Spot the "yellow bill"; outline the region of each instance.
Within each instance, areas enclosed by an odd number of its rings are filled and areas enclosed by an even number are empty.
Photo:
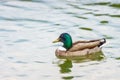
[[[55,40],[54,39],[53,43],[60,42],[60,38],[59,38]]]

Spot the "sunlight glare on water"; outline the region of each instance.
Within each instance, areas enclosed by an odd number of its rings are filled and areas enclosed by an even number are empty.
[[[120,72],[120,46],[119,48],[120,42],[120,35],[119,37],[120,31],[120,1],[118,0],[61,0],[1,0],[0,3],[0,60],[0,80],[86,80],[90,79],[93,80],[119,80],[120,78],[119,74]],[[52,44],[52,41],[58,37],[62,32],[67,32],[71,34],[73,41],[82,40],[96,39],[101,38],[107,38],[107,43],[103,46],[102,51],[103,51],[104,59],[100,57],[96,56],[92,57],[89,59],[84,61],[80,60],[75,61],[73,60],[58,59],[55,55],[55,49],[62,44]]]

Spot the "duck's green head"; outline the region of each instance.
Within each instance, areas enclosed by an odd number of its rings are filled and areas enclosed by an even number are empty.
[[[59,38],[52,42],[54,43],[59,42],[63,42],[64,45],[62,46],[68,50],[69,49],[72,47],[72,40],[71,36],[67,33],[62,33],[59,37]]]

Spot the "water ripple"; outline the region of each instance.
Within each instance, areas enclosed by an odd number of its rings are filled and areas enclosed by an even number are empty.
[[[6,29],[0,29],[0,32],[16,32],[16,30]]]
[[[24,39],[20,39],[13,42],[16,43],[28,42],[30,40]]]

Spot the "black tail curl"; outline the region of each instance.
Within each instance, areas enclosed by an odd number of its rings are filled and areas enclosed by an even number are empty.
[[[101,40],[101,41],[99,45],[97,46],[99,47],[105,43],[106,43],[106,39],[104,38],[102,39]]]

